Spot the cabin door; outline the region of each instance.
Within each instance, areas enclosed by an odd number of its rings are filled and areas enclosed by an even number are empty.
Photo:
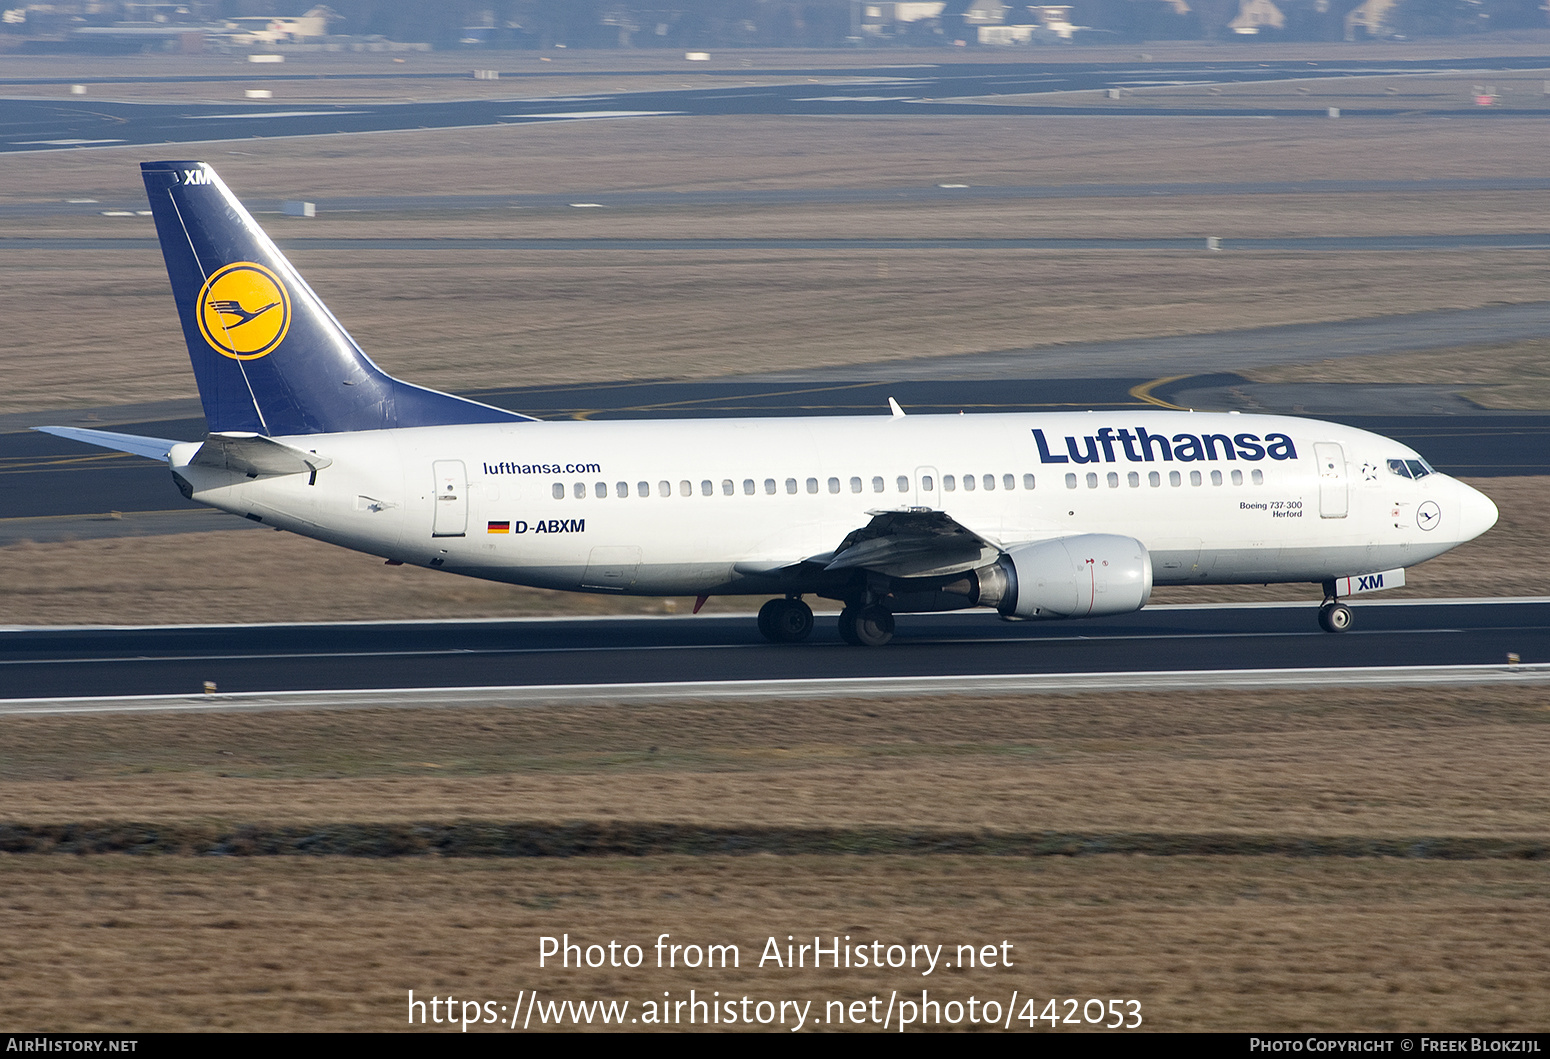
[[[1342,446],[1336,443],[1316,443],[1314,447],[1319,475],[1320,513],[1322,518],[1346,518],[1348,511],[1348,487]]]
[[[466,535],[468,513],[467,482],[464,464],[461,460],[434,461],[433,470],[435,485],[435,503],[433,519],[433,537],[462,537]]]

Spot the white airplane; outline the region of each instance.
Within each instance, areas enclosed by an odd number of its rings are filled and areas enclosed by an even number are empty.
[[[208,164],[158,161],[141,166],[210,431],[203,441],[181,442],[63,426],[38,430],[166,462],[185,497],[258,522],[407,564],[508,583],[573,591],[696,596],[769,593],[757,624],[772,642],[802,641],[814,625],[804,594],[842,601],[839,631],[852,644],[888,643],[897,613],[989,607],[1012,619],[1080,618],[1137,611],[1158,585],[1307,582],[1323,586],[1322,627],[1342,632],[1353,619],[1341,596],[1404,584],[1404,569],[1485,533],[1498,519],[1493,502],[1392,440],[1357,429],[1299,418],[1158,411],[953,416],[907,415],[890,398],[890,416],[662,421],[546,422],[395,380],[369,360]]]

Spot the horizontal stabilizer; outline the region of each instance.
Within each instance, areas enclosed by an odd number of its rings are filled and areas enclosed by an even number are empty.
[[[314,453],[294,448],[260,435],[238,432],[210,434],[189,462],[191,466],[200,466],[233,471],[252,477],[313,473],[330,465],[332,460]]]
[[[41,426],[32,429],[72,440],[165,462],[172,447],[181,442],[93,429],[56,426]]]

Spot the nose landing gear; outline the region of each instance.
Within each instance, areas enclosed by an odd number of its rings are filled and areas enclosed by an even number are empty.
[[[1324,584],[1325,599],[1319,610],[1319,625],[1327,632],[1337,633],[1346,631],[1352,626],[1354,618],[1351,608],[1338,600],[1335,594],[1335,583],[1331,581]]]

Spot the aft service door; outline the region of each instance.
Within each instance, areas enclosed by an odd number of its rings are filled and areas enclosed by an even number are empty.
[[[433,524],[433,537],[461,537],[466,535],[468,508],[466,474],[463,462],[458,460],[434,461],[433,470],[435,485],[435,494]]]
[[[1319,475],[1320,513],[1322,518],[1343,518],[1347,516],[1348,506],[1348,493],[1343,450],[1338,443],[1316,443],[1314,447]]]

